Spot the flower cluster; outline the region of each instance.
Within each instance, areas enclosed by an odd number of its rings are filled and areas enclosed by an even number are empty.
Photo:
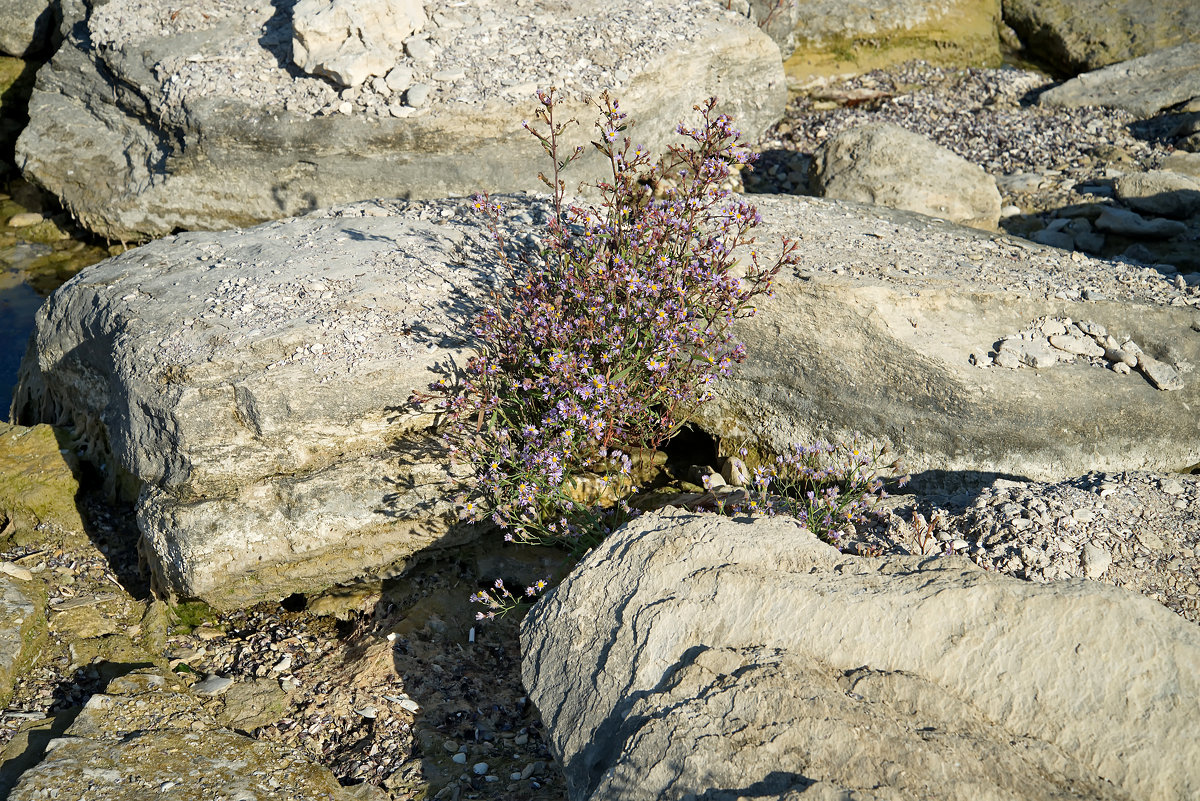
[[[600,207],[568,205],[560,173],[581,151],[561,157],[559,143],[565,125],[554,122],[554,90],[539,93],[537,122],[525,126],[543,145],[553,164],[552,178],[540,176],[552,192],[555,211],[538,254],[513,272],[518,276],[474,321],[477,351],[443,401],[450,424],[447,439],[457,458],[473,465],[473,475],[461,507],[464,519],[491,519],[511,541],[591,546],[628,515],[628,507],[615,502],[634,492],[636,456],[659,448],[710,394],[713,381],[744,359],[745,350],[729,333],[734,319],[753,314],[752,299],[768,291],[779,268],[794,261],[794,246],[785,242],[779,259],[763,267],[754,252],[741,278],[734,275],[735,249],[753,243],[750,232],[761,221],[755,208],[722,189],[733,165],[750,163],[752,155],[740,147],[729,117],[715,112],[715,98],[698,107],[699,125],[677,129],[689,144],[672,146],[659,161],[621,135],[629,127],[617,101],[602,95],[595,147],[609,163],[609,176],[599,183]],[[503,258],[498,205],[479,196],[475,205],[488,215]],[[590,490],[583,488],[582,476],[590,476]]]
[[[789,452],[778,455],[774,461],[754,468],[743,496],[720,509],[727,513],[783,514],[797,518],[819,537],[838,547],[848,526],[867,522],[878,503],[885,498],[884,476],[898,476],[904,470],[899,460],[890,459],[882,448],[869,449],[856,437],[849,441],[835,444],[820,442],[814,445],[793,445]],[[907,483],[907,476],[900,476],[897,483],[900,487]]]
[[[476,620],[493,620],[498,617],[502,617],[526,604],[535,601],[548,585],[548,580],[540,579],[527,586],[521,596],[514,595],[505,585],[502,579],[496,579],[492,586],[486,590],[482,590],[470,596],[470,602],[484,604],[489,611],[476,613]]]

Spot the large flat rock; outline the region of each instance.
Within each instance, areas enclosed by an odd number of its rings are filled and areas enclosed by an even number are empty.
[[[1142,56],[1187,42],[1200,42],[1200,6],[1189,0],[1007,0],[1002,0],[1004,21],[1016,31],[1031,54],[1073,75]]]
[[[1096,470],[1181,470],[1200,462],[1200,423],[1192,411],[1200,401],[1200,385],[1191,369],[1200,362],[1200,315],[1195,288],[1175,289],[1172,279],[1153,270],[1094,259],[880,207],[816,199],[756,197],[764,223],[756,234],[765,252],[782,235],[800,239],[800,267],[780,277],[773,297],[759,301],[757,316],[736,323],[749,356],[732,378],[715,385],[715,400],[699,410],[700,424],[735,449],[743,438],[779,452],[793,444],[847,436],[857,429],[879,444],[890,443],[919,479],[971,485],[982,472],[1054,481]],[[1138,371],[1125,376],[1085,359],[1043,368],[981,368],[972,364],[972,353],[986,361],[1001,339],[1019,334],[1040,318],[1094,321],[1116,336],[1129,336],[1152,357],[1180,369],[1182,390],[1160,391]]]
[[[1200,793],[1200,630],[1152,601],[1114,587],[1081,581],[1034,584],[984,571],[958,558],[893,557],[872,559],[843,556],[788,518],[740,520],[675,512],[644,517],[618,530],[536,606],[522,625],[523,677],[547,726],[551,750],[565,769],[571,801],[701,798],[1032,799],[1179,799]]]
[[[438,378],[434,367],[462,356],[462,337],[479,296],[499,280],[491,238],[468,200],[436,204],[374,203],[229,233],[191,233],[158,241],[87,269],[57,292],[40,312],[13,409],[18,418],[55,420],[74,426],[89,458],[101,465],[114,486],[137,496],[144,553],[162,590],[179,597],[200,597],[220,608],[321,588],[394,565],[429,545],[457,542],[468,534],[453,524],[445,458],[426,429],[433,418],[410,410],[408,398]],[[538,209],[519,210],[527,222]]]
[[[571,130],[571,142],[588,142],[595,113],[579,99],[611,87],[636,122],[638,140],[655,149],[675,138],[675,124],[690,116],[693,105],[715,94],[751,140],[782,116],[786,92],[778,47],[749,20],[708,0],[671,0],[649,6],[634,0],[460,4],[443,0],[426,3],[427,24],[396,67],[403,73],[345,92],[292,66],[291,2],[216,3],[194,0],[145,8],[142,0],[71,0],[64,4],[65,42],[38,76],[27,127],[18,143],[17,162],[25,175],[54,193],[85,227],[111,238],[157,237],[181,229],[219,229],[279,218],[346,201],[397,196],[424,198],[541,188],[537,175],[545,160],[539,143],[520,127],[532,112],[534,90],[555,85],[569,93],[560,120],[576,116],[585,126]],[[605,165],[590,153],[575,175],[598,174]]]
[[[1100,106],[1121,109],[1142,117],[1149,117],[1162,110],[1200,96],[1200,41],[1183,44],[1079,75],[1041,94],[1038,99],[1039,104],[1061,107]]]

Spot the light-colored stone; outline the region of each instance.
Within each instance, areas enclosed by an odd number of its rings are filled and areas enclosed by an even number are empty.
[[[1182,219],[1194,216],[1200,212],[1200,179],[1161,170],[1153,170],[1145,172],[1130,173],[1119,178],[1115,185],[1117,198],[1140,213]],[[1197,70],[1200,71],[1200,45],[1196,45],[1198,63]],[[1200,86],[1196,91],[1200,95]]]
[[[595,110],[580,98],[613,85],[622,108],[637,123],[631,134],[655,153],[677,140],[676,125],[694,118],[693,105],[715,94],[750,142],[781,117],[788,97],[777,45],[750,22],[703,0],[667,0],[648,9],[641,0],[568,0],[565,4],[527,9],[505,0],[470,3],[472,14],[488,15],[489,45],[478,35],[446,31],[431,63],[408,58],[402,66],[416,70],[463,68],[470,87],[431,93],[416,114],[398,110],[365,91],[352,98],[338,96],[324,79],[299,74],[287,62],[290,36],[271,0],[226,5],[207,23],[197,14],[148,13],[143,0],[110,0],[90,11],[81,0],[63,0],[65,41],[40,73],[29,108],[31,121],[18,140],[16,161],[23,173],[58,197],[83,225],[114,240],[163,236],[177,230],[225,229],[298,214],[337,203],[380,197],[434,198],[543,188],[536,175],[546,162],[540,143],[520,126],[529,115],[533,92],[500,93],[495,85],[501,78],[536,88],[580,84],[558,109],[559,119],[577,118],[585,123],[566,134],[566,148],[589,142]],[[564,60],[532,53],[570,50],[573,57],[620,64],[627,77],[615,83],[597,67],[564,76]],[[567,177],[570,182],[601,177],[608,163],[589,149]],[[527,56],[509,52],[517,39],[529,42]],[[587,19],[587,35],[561,20]],[[333,113],[348,102],[350,114]],[[470,88],[470,103],[457,101]]]
[[[782,235],[798,240],[799,271],[780,274],[772,297],[757,300],[758,314],[735,324],[735,333],[746,345],[748,357],[731,378],[714,385],[715,399],[698,410],[698,425],[724,442],[752,441],[768,452],[785,453],[793,444],[849,437],[856,430],[878,445],[890,443],[909,466],[916,483],[992,473],[1055,481],[1097,470],[1181,470],[1200,461],[1200,433],[1196,431],[1194,408],[1200,408],[1200,388],[1191,382],[1178,392],[1160,393],[1147,381],[1131,381],[1083,362],[1044,370],[979,370],[968,357],[1047,317],[1089,321],[1132,337],[1159,360],[1200,365],[1200,335],[1193,328],[1194,308],[1153,303],[1114,280],[1099,287],[1110,300],[1094,304],[1052,297],[1062,285],[1087,285],[1107,264],[1058,252],[888,209],[811,198],[755,197],[764,224],[755,232],[759,243],[774,243]],[[1168,284],[1160,273],[1144,268],[1145,281]]]
[[[1200,631],[1158,604],[1118,588],[1081,580],[1039,585],[983,571],[958,558],[895,557],[876,559],[845,557],[785,518],[744,521],[679,513],[644,517],[615,532],[534,608],[522,625],[523,677],[548,729],[550,749],[565,769],[571,801],[658,799],[755,786],[755,798],[798,798],[818,777],[833,797],[909,799],[1019,798],[1178,799],[1200,793]]]
[[[1145,56],[1186,43],[1200,43],[1200,7],[1188,0],[1002,0],[1004,21],[1016,31],[1030,54],[1072,74],[1083,72]]]
[[[24,228],[36,225],[45,219],[40,213],[34,212],[22,212],[14,215],[8,219],[6,224],[11,228]]]
[[[1185,383],[1177,370],[1171,365],[1142,353],[1137,356],[1137,367],[1157,389],[1177,391],[1184,389]]]
[[[292,7],[293,29],[293,59],[297,66],[308,73],[327,77],[346,87],[360,87],[369,77],[386,75],[404,52],[404,40],[426,24],[423,0],[301,0]]]
[[[1099,579],[1112,564],[1112,557],[1110,551],[1088,542],[1083,548],[1082,563],[1087,579]]]
[[[42,309],[14,409],[19,416],[74,424],[83,448],[120,490],[135,496],[145,556],[160,590],[183,598],[201,598],[219,608],[317,590],[375,571],[393,570],[419,549],[463,542],[471,532],[457,524],[439,442],[423,433],[431,417],[406,405],[411,395],[439,378],[434,366],[463,358],[461,334],[474,299],[500,279],[486,226],[468,200],[429,205],[373,204],[236,232],[171,236],[97,265],[54,296]]]
[[[818,194],[830,198],[877,204],[924,214],[975,227],[995,229],[999,221],[1000,197],[994,179],[983,170],[924,137],[889,123],[876,123],[853,128],[831,137],[816,154],[812,166],[813,186]]]
[[[1042,93],[1037,100],[1040,104],[1063,107],[1102,106],[1121,109],[1142,117],[1148,117],[1164,109],[1200,95],[1200,41],[1157,51],[1147,55],[1082,74]],[[1167,8],[1175,4],[1163,3]]]

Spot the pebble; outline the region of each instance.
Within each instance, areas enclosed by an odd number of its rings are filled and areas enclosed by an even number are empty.
[[[485,762],[480,762],[473,765],[472,768],[473,772],[477,775],[483,775],[487,773],[489,769],[489,765]]]
[[[457,752],[452,757],[452,761],[459,764],[465,764],[467,760],[467,755],[463,752]]]
[[[1182,484],[1176,480],[1171,479],[1161,482],[1160,488],[1163,493],[1170,495],[1178,495],[1183,494],[1184,488]]]
[[[430,95],[431,89],[429,85],[424,83],[417,83],[410,87],[406,92],[405,99],[408,106],[415,108],[420,108],[426,105]]]
[[[192,686],[192,690],[195,694],[215,696],[224,693],[233,683],[232,679],[215,674],[211,674],[203,680]]]
[[[9,561],[0,562],[0,572],[23,581],[28,581],[33,579],[33,573],[28,569]]]
[[[12,228],[19,228],[33,226],[43,221],[44,217],[40,213],[32,212],[20,212],[9,218],[7,225]]]

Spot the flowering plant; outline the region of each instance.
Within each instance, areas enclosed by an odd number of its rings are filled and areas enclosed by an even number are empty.
[[[605,94],[600,99],[595,148],[608,162],[608,177],[598,183],[600,206],[568,204],[561,171],[583,151],[559,152],[566,124],[556,122],[554,90],[539,92],[536,122],[524,125],[542,144],[554,165],[551,177],[539,176],[551,190],[554,213],[536,256],[524,258],[512,284],[496,294],[473,323],[477,346],[456,386],[436,385],[450,424],[446,436],[453,455],[474,467],[460,506],[463,519],[492,519],[510,541],[563,544],[580,551],[592,546],[631,513],[623,500],[634,491],[636,457],[661,446],[710,395],[712,383],[744,358],[745,350],[730,334],[734,319],[753,314],[752,298],[767,292],[782,265],[794,263],[795,246],[785,241],[781,255],[765,267],[754,250],[741,278],[736,275],[734,249],[754,243],[750,233],[761,220],[755,208],[722,188],[733,166],[752,162],[728,116],[716,112],[715,98],[697,107],[699,126],[676,128],[687,144],[673,146],[657,161],[623,134],[629,125],[617,101]],[[499,224],[501,208],[485,196],[476,198],[476,207],[488,216],[501,259],[507,259]]]

